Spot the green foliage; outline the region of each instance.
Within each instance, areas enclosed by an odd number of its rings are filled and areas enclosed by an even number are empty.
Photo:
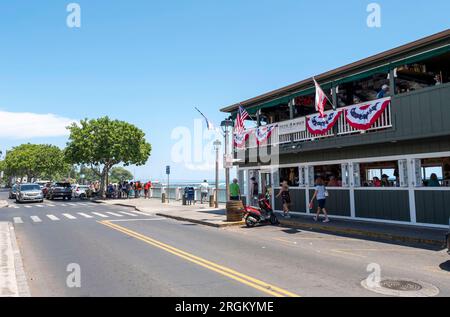
[[[145,133],[134,125],[123,121],[113,120],[107,117],[89,120],[82,120],[79,125],[73,124],[67,128],[71,131],[65,154],[68,161],[73,164],[83,164],[95,169],[100,169],[101,173],[102,186],[101,190],[105,191],[106,179],[110,170],[113,166],[121,163],[125,166],[134,165],[144,165],[147,161],[151,152],[151,145],[145,139]]]
[[[117,183],[125,181],[128,181],[133,179],[133,174],[129,171],[126,169],[122,167],[115,167],[113,168],[112,168],[110,173],[109,180],[110,183]]]
[[[56,147],[57,146],[37,144],[23,144],[14,148],[8,152],[2,164],[4,171],[7,176],[28,176],[29,180],[31,178],[47,177],[51,178],[58,173],[63,173],[67,167],[65,160],[63,151]]]

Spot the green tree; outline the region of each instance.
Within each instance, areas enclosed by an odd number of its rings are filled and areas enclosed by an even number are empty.
[[[101,196],[105,197],[106,188],[109,173],[112,167],[121,163],[125,166],[134,165],[144,165],[147,161],[151,152],[151,145],[145,139],[145,133],[134,125],[123,121],[113,120],[107,117],[89,120],[82,120],[79,125],[73,124],[67,128],[70,130],[70,135],[65,152],[68,161],[73,164],[83,164],[89,166],[94,173],[98,173],[101,180]]]
[[[119,183],[124,181],[128,181],[133,179],[133,174],[129,171],[126,169],[122,167],[115,167],[111,169],[111,170],[109,178],[110,182],[115,183]]]
[[[12,177],[12,176],[21,177],[26,176],[29,180],[38,178],[43,176],[52,178],[59,173],[64,172],[67,167],[65,160],[63,151],[57,147],[52,145],[38,144],[31,144],[27,143],[13,148],[12,150],[8,151],[3,163],[3,167],[6,175]]]

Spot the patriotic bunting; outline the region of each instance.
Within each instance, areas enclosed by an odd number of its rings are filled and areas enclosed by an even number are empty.
[[[361,130],[368,130],[380,117],[391,102],[391,97],[387,98],[376,100],[362,106],[358,105],[350,108],[345,111],[345,116],[346,120],[350,126],[356,129]]]
[[[307,119],[307,128],[310,133],[314,135],[323,135],[325,134],[334,126],[338,119],[341,113],[341,111],[334,111],[327,113],[322,117],[321,114],[317,114],[308,118]]]
[[[258,145],[260,145],[266,142],[270,137],[274,130],[277,126],[276,125],[273,125],[269,126],[264,126],[260,127],[255,130],[255,134]]]
[[[235,133],[234,136],[234,143],[237,148],[241,148],[245,147],[246,141],[247,141],[249,137],[249,132],[247,131],[242,132],[244,133]]]

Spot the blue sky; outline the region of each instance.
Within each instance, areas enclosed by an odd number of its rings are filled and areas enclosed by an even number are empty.
[[[5,0],[0,3],[0,113],[17,113],[50,114],[69,119],[95,118],[106,115],[133,123],[143,129],[153,146],[153,154],[147,165],[136,169],[138,178],[162,178],[166,164],[173,164],[173,178],[180,179],[212,178],[213,171],[196,171],[187,169],[184,165],[171,163],[171,150],[175,141],[170,139],[173,128],[184,126],[192,130],[195,119],[200,117],[192,107],[197,106],[216,123],[224,118],[219,108],[283,86],[394,47],[449,28],[450,1],[446,0],[418,1],[411,0],[377,1],[382,7],[382,28],[376,29],[368,28],[366,6],[373,1],[353,0],[340,1],[262,0],[194,0],[162,1],[140,0],[126,1],[86,0],[73,1],[81,5],[81,29],[69,29],[66,24],[66,6],[72,1],[54,0]],[[63,136],[30,138],[19,133],[14,136],[0,132],[0,149],[4,150],[24,142],[49,143],[64,146],[67,138]]]

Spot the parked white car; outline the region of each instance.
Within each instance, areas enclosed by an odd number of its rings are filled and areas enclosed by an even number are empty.
[[[76,198],[86,198],[87,196],[87,191],[89,190],[89,186],[87,185],[79,185],[77,184],[72,186],[73,197]]]

